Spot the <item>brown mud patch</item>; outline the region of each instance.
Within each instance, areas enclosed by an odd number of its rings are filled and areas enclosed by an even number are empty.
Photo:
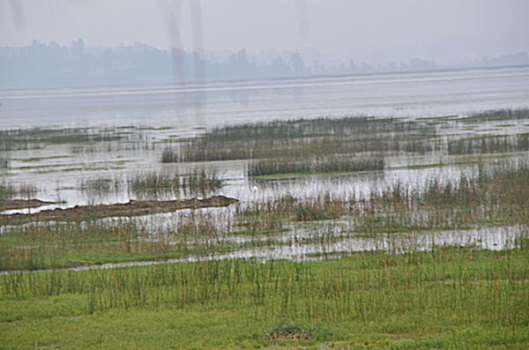
[[[168,213],[183,209],[194,209],[210,207],[223,207],[239,201],[237,199],[221,196],[215,196],[210,198],[200,199],[184,199],[165,201],[136,201],[132,200],[127,203],[104,204],[92,206],[76,206],[72,208],[63,209],[59,208],[50,210],[45,210],[31,214],[24,214],[18,213],[14,214],[0,215],[0,225],[14,225],[21,224],[33,221],[82,221],[110,217],[126,217],[150,215],[160,213]]]
[[[37,199],[32,199],[28,200],[24,199],[10,199],[6,200],[0,200],[0,210],[16,210],[21,209],[36,208],[47,205],[59,204],[59,202],[44,201]]]

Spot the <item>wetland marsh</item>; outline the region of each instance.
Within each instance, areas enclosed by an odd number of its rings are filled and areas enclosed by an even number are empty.
[[[469,113],[464,107],[460,113],[445,115],[341,115],[242,121],[184,131],[172,124],[19,128],[0,130],[0,331],[4,344],[25,347],[170,347],[176,343],[182,348],[273,347],[401,348],[524,347],[529,341],[529,109],[494,109]]]

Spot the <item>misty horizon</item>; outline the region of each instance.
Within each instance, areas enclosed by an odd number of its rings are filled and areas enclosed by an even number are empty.
[[[70,45],[60,45],[55,42],[41,43],[34,39],[31,45],[18,47],[0,47],[0,88],[64,87],[166,83],[173,83],[199,81],[245,80],[284,78],[296,78],[326,76],[350,76],[367,74],[413,72],[457,69],[529,66],[529,56],[527,52],[518,52],[491,57],[483,57],[477,61],[458,62],[449,65],[414,57],[384,65],[361,61],[336,59],[310,48],[303,48],[297,51],[262,50],[254,53],[243,48],[235,52],[225,51],[211,51],[203,49],[198,52],[181,50],[161,50],[146,44],[138,42],[132,45],[122,45],[114,47],[86,46],[82,39],[74,40]],[[175,56],[179,61],[179,73],[175,68]]]
[[[0,0],[0,46],[25,46],[36,40],[40,42],[56,42],[60,45],[67,45],[80,38],[90,47],[130,46],[139,41],[160,50],[177,49],[188,51],[237,52],[242,49],[254,53],[269,50],[297,52],[304,48],[311,48],[331,58],[343,61],[368,62],[373,65],[387,65],[393,62],[406,61],[414,57],[444,65],[480,60],[483,56],[492,57],[519,52],[529,52],[529,27],[525,18],[529,10],[529,3],[523,0],[449,1],[426,2],[414,0],[393,1],[387,0],[350,2],[342,0],[324,1],[299,0],[293,1],[244,1],[238,0],[210,1],[161,0],[156,2],[142,0],[126,1],[92,1],[88,3],[73,0],[33,1],[14,1]]]

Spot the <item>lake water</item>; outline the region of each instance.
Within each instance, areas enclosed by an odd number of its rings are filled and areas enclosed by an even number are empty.
[[[233,123],[268,120],[369,114],[379,116],[414,117],[460,114],[489,109],[529,107],[529,67],[522,68],[452,71],[447,72],[395,74],[325,78],[277,80],[271,81],[215,83],[205,85],[169,86],[135,86],[98,88],[0,91],[0,128],[58,126],[110,126],[129,125],[172,126],[180,134],[194,133],[200,128]]]

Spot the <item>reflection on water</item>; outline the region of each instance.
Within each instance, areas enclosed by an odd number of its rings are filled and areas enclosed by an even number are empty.
[[[498,250],[512,249],[516,247],[516,240],[520,238],[529,239],[529,232],[526,227],[512,226],[508,227],[492,227],[461,231],[443,231],[432,233],[416,233],[396,236],[384,235],[375,238],[357,237],[346,238],[330,243],[300,244],[296,238],[291,236],[287,237],[291,244],[272,245],[258,248],[244,249],[225,254],[214,254],[206,256],[191,256],[184,258],[153,261],[145,261],[114,263],[53,270],[81,271],[138,266],[146,266],[184,262],[190,262],[235,259],[253,259],[264,262],[273,259],[281,259],[297,261],[316,260],[320,259],[337,258],[359,252],[374,251],[382,251],[392,254],[401,254],[409,252],[432,251],[437,247],[452,246],[473,246],[477,249]],[[0,271],[0,276],[20,273],[46,271],[52,270],[36,270],[32,271]],[[311,230],[311,234],[314,238],[315,232]],[[324,226],[323,231],[329,231]]]
[[[229,123],[283,119],[368,114],[366,115],[416,117],[458,114],[487,109],[529,107],[529,68],[507,68],[509,69],[475,70],[452,72],[401,74],[252,82],[210,83],[206,85],[121,87],[111,88],[99,88],[3,91],[0,112],[0,122],[5,127],[18,127],[58,125],[63,126],[130,125],[173,126],[180,134],[188,134],[204,123],[209,127]]]

